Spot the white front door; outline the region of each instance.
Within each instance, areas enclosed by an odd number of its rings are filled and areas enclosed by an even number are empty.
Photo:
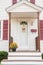
[[[19,27],[20,25],[19,29],[20,27],[19,32],[19,33],[20,37],[19,35],[20,45],[20,49],[23,50],[27,50],[28,48],[28,25],[26,24],[27,22],[24,24],[20,24]]]

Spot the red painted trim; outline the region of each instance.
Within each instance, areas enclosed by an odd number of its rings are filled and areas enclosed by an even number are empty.
[[[31,3],[35,4],[35,0],[30,0]]]
[[[12,0],[12,4],[16,4],[17,2],[17,0]]]

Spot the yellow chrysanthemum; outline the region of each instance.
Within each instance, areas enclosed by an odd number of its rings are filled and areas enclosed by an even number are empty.
[[[18,46],[16,42],[12,43],[10,43],[10,48],[18,48]]]

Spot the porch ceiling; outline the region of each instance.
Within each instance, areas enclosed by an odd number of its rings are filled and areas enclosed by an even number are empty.
[[[32,18],[38,18],[37,15],[37,13],[33,12],[18,12],[20,13],[16,12],[17,13],[12,12],[11,14],[11,18],[20,18],[18,17],[25,18],[23,17]]]

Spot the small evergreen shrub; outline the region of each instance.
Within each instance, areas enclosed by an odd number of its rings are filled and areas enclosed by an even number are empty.
[[[1,61],[1,60],[6,59],[7,59],[8,55],[8,52],[4,51],[0,51],[0,63]]]
[[[43,58],[43,52],[42,54],[42,60]]]

